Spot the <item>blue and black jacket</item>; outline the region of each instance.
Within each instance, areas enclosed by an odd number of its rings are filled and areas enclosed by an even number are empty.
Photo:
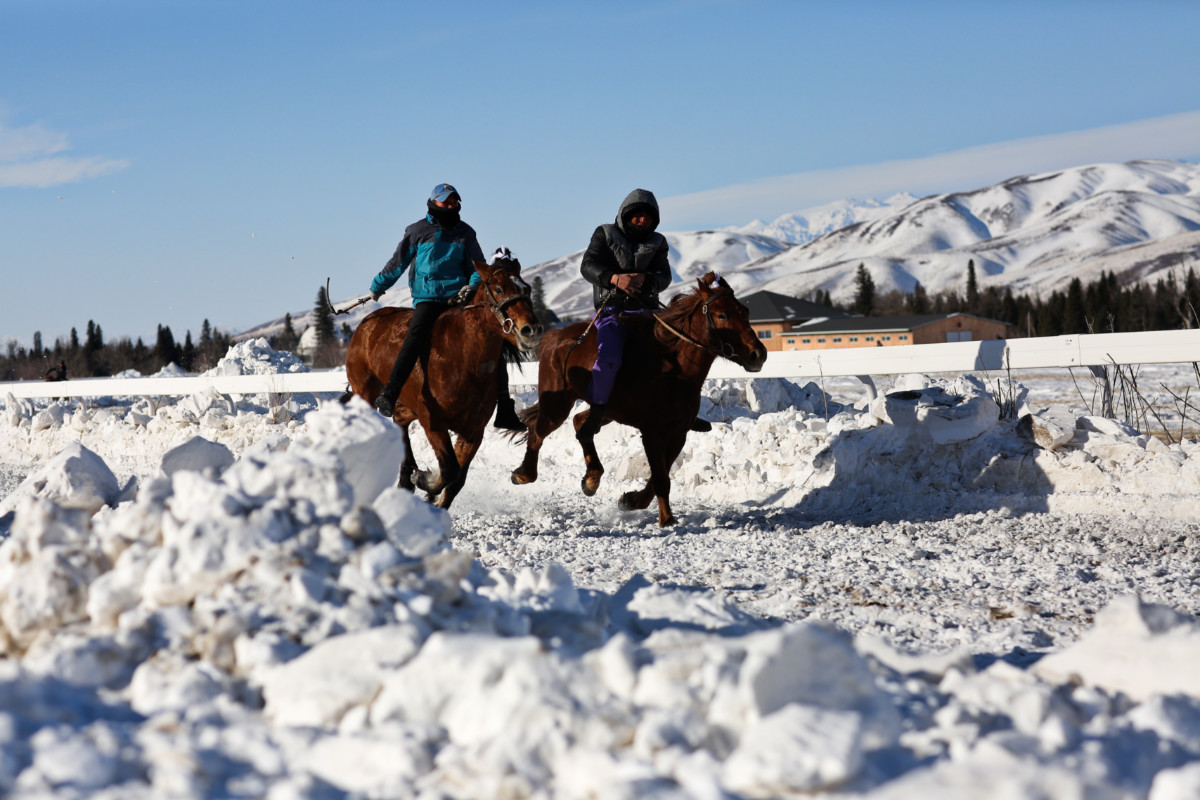
[[[460,220],[447,230],[441,227],[432,215],[427,214],[425,218],[408,226],[394,254],[372,281],[370,291],[380,295],[395,284],[410,265],[412,269],[409,277],[413,306],[425,302],[448,302],[465,286],[478,284],[481,280],[473,261],[486,261],[473,228]]]

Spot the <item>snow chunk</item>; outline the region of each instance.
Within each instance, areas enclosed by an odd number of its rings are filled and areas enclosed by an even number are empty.
[[[1200,626],[1191,618],[1165,606],[1145,604],[1134,594],[1114,601],[1097,615],[1094,629],[1073,646],[1038,661],[1033,668],[1033,672],[1049,682],[1058,683],[1079,680],[1086,684],[1124,693],[1137,700],[1145,700],[1160,694],[1182,693],[1200,699],[1200,673],[1195,666],[1200,660]]]
[[[211,477],[219,476],[223,471],[234,463],[233,453],[227,447],[199,436],[195,436],[182,444],[166,452],[162,459],[162,472],[169,476],[180,470],[188,470],[202,473]]]
[[[307,448],[337,456],[344,468],[344,477],[353,489],[355,502],[359,505],[370,505],[386,488],[395,486],[405,453],[402,431],[398,426],[385,419],[359,397],[355,396],[347,403],[325,403],[316,411],[306,415],[307,431],[296,438],[293,447]]]
[[[46,463],[29,475],[23,483],[0,503],[0,516],[14,509],[21,499],[32,496],[40,497],[51,501],[62,507],[82,509],[92,514],[106,505],[116,505],[122,493],[116,477],[101,457],[77,442],[72,442]]]

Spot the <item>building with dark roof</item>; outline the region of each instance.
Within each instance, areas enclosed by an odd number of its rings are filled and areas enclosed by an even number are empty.
[[[817,320],[849,317],[848,312],[801,299],[767,291],[759,291],[740,299],[749,310],[751,323],[764,345],[769,350],[783,350],[781,336],[798,325]]]

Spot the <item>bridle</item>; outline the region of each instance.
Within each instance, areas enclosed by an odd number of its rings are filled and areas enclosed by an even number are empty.
[[[717,299],[727,294],[732,295],[734,291],[728,287],[723,287],[704,301],[701,310],[707,322],[707,339],[716,341],[720,347],[719,351],[710,345],[696,340],[690,336],[678,330],[662,319],[658,312],[652,315],[656,322],[660,324],[670,332],[682,340],[717,356],[733,360],[737,353],[732,346],[722,340],[717,334],[717,329],[709,311],[709,305]]]
[[[478,303],[462,306],[464,310],[482,307],[486,307],[493,312],[500,323],[502,331],[507,334],[513,331],[516,324],[507,313],[507,309],[516,303],[529,298],[527,294],[517,294],[502,301],[498,299],[487,281],[481,282],[487,294],[486,303]]]

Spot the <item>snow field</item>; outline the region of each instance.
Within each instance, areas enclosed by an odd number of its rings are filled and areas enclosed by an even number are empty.
[[[780,381],[716,382],[705,389],[713,433],[692,436],[672,476],[679,527],[658,530],[653,512],[620,513],[615,498],[646,479],[637,435],[608,425],[597,439],[608,470],[596,498],[579,494],[582,460],[569,433],[549,437],[535,485],[509,485],[521,448],[490,432],[462,493],[448,514],[391,487],[399,460],[398,432],[366,406],[292,398],[286,415],[272,414],[267,398],[203,397],[85,407],[6,402],[0,425],[7,479],[0,505],[0,698],[0,791],[12,797],[783,797],[1193,798],[1200,789],[1200,691],[1192,667],[1200,653],[1196,444],[1167,445],[1100,418],[1042,412],[1025,434],[999,414],[983,380],[909,377],[872,402]],[[250,344],[222,368],[268,369],[275,355]]]

